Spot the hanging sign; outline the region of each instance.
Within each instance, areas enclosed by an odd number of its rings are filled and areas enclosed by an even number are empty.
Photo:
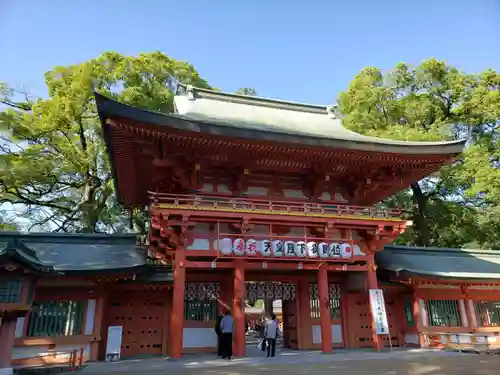
[[[370,302],[372,315],[377,335],[389,335],[389,328],[387,316],[385,306],[384,298],[382,289],[370,289],[369,292]]]
[[[329,243],[323,242],[317,243],[313,241],[309,242],[300,241],[296,242],[295,241],[267,240],[261,240],[249,239],[245,240],[240,238],[235,239],[227,238],[219,240],[219,251],[224,255],[251,256],[259,255],[260,256],[313,258],[330,259],[345,259],[350,258],[354,255],[363,255],[358,245],[353,246],[348,243]]]

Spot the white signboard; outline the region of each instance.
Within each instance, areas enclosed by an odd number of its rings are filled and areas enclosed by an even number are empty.
[[[105,359],[112,362],[120,360],[121,350],[122,339],[123,327],[121,326],[109,326],[108,331],[106,347],[106,354]]]
[[[268,240],[243,239],[239,238],[233,239],[229,238],[225,238],[218,241],[219,247],[219,251],[224,255],[249,256],[260,256],[289,257],[312,258],[341,258],[346,259],[350,258],[354,255],[364,255],[358,245],[352,245],[348,243],[329,243],[323,242],[319,243],[313,242],[294,241]]]
[[[384,298],[382,289],[370,289],[369,292],[371,310],[377,335],[390,335],[389,328],[385,306]]]

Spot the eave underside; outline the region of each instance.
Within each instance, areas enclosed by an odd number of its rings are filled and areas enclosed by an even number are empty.
[[[315,175],[338,184],[349,198],[350,203],[371,205],[409,186],[412,182],[417,181],[435,172],[455,155],[413,155],[373,152],[345,149],[328,149],[315,147],[302,147],[265,142],[250,141],[219,136],[208,136],[200,133],[176,131],[165,131],[149,124],[135,123],[123,118],[116,118],[106,121],[105,127],[106,139],[114,171],[116,184],[120,202],[126,206],[148,205],[147,191],[172,191],[185,192],[187,189],[178,189],[180,175],[172,173],[171,169],[182,170],[186,181],[197,166],[204,170],[218,168],[230,175],[246,169],[258,172],[268,173],[293,174],[307,178]],[[196,191],[196,187],[192,186],[189,190]]]

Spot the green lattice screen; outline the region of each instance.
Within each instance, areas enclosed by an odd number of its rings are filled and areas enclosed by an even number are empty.
[[[491,327],[500,326],[500,301],[475,301],[475,307],[478,326],[483,327]]]
[[[34,301],[29,320],[27,336],[32,337],[59,336],[69,336],[82,334],[84,310],[85,305],[85,301]]]
[[[340,298],[331,298],[330,300],[329,298],[330,310],[330,315],[332,320],[340,319],[341,315]],[[315,298],[311,298],[310,300],[311,318],[314,319],[320,319],[320,306],[319,299]]]
[[[426,303],[429,319],[429,325],[439,327],[460,327],[461,325],[460,313],[459,308],[459,304],[457,300],[427,300]]]
[[[203,300],[185,300],[184,304],[185,306],[184,312],[184,316],[185,320],[194,321],[212,321],[216,320],[217,314],[218,301],[211,299],[205,299]]]
[[[411,298],[405,298],[404,303],[405,315],[406,321],[406,325],[411,327],[415,325],[413,311],[413,302]]]

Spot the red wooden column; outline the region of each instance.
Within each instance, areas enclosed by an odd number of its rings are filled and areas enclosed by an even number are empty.
[[[328,273],[326,267],[320,267],[318,273],[318,294],[320,306],[320,314],[321,336],[321,345],[323,353],[329,353],[333,352],[332,339],[331,322],[331,318],[329,298]]]
[[[368,290],[373,289],[379,289],[376,273],[376,267],[374,263],[370,263],[367,273],[367,284]],[[370,312],[372,315],[372,345],[375,350],[384,348],[382,338],[376,334],[376,330],[375,326],[374,321],[376,317],[372,314],[371,308],[371,304],[369,304]],[[385,298],[384,301],[385,304]]]
[[[420,346],[423,348],[426,347],[425,338],[424,333],[423,335],[422,312],[423,314],[420,304],[420,300],[417,294],[414,292],[412,296],[412,300],[413,304],[412,303],[413,311],[413,318]]]
[[[6,373],[11,373],[12,350],[13,350],[15,334],[17,318],[14,317],[4,316],[0,324],[0,374]]]
[[[183,249],[177,249],[175,253],[175,263],[173,271],[173,292],[171,314],[170,339],[170,357],[173,359],[181,358],[183,345],[182,338],[183,340],[184,312],[184,300],[186,276],[185,261],[185,255]]]
[[[245,307],[244,303],[245,293],[245,275],[244,266],[242,261],[236,261],[234,272],[234,295],[233,306],[234,328],[234,343],[235,355],[240,357],[245,355]]]

